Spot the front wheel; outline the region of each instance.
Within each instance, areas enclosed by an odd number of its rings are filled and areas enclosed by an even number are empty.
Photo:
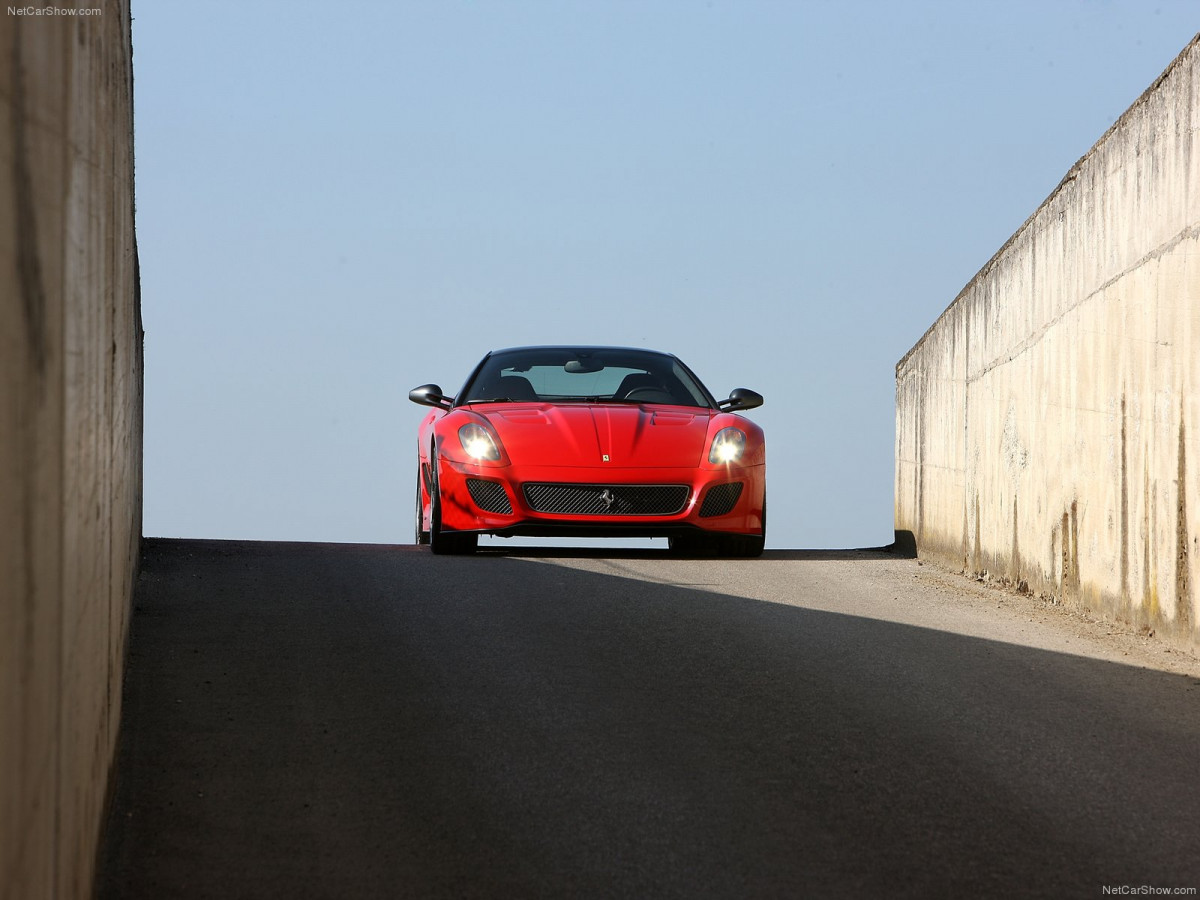
[[[669,538],[669,550],[673,555],[687,557],[706,557],[755,558],[762,556],[765,546],[766,520],[766,504],[764,496],[760,533],[747,535],[697,532],[693,533],[684,533]]]
[[[416,488],[415,525],[415,544],[420,545],[427,545],[430,541],[430,532],[424,529],[423,514],[423,496],[424,492],[421,463],[419,458],[418,461]]]
[[[668,538],[668,545],[669,551],[672,555],[684,557],[708,557],[713,555],[715,548],[713,537],[702,532],[675,534]]]
[[[478,545],[478,535],[471,532],[458,532],[450,530],[443,530],[441,519],[440,485],[437,473],[438,466],[436,457],[431,456],[432,481],[429,543],[432,553],[439,555],[457,555],[474,553]]]
[[[750,558],[756,558],[762,556],[765,546],[765,538],[767,521],[766,517],[767,513],[766,499],[764,494],[761,518],[761,526],[760,533],[756,535],[736,535],[727,537],[726,555],[735,557]]]
[[[757,558],[763,554],[765,543],[765,535],[733,535],[722,538],[722,551],[720,555],[737,558]]]

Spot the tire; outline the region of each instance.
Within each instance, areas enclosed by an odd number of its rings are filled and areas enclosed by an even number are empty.
[[[710,557],[714,555],[715,546],[712,536],[699,532],[669,536],[668,541],[669,552],[673,555],[686,558]]]
[[[416,486],[415,533],[415,544],[420,545],[427,545],[430,541],[430,532],[423,529],[423,482],[420,458],[418,461]]]
[[[458,555],[475,553],[478,545],[478,534],[471,532],[459,532],[442,529],[441,518],[440,484],[437,473],[438,469],[436,456],[431,455],[431,466],[433,473],[433,485],[431,493],[431,505],[429,543],[432,553],[439,555]]]
[[[765,547],[766,519],[767,512],[766,499],[764,494],[761,521],[761,532],[757,535],[734,535],[727,538],[727,555],[732,557],[745,558],[757,558],[762,556]]]
[[[765,544],[765,535],[731,535],[723,539],[722,556],[737,558],[756,558],[762,556]]]
[[[765,544],[766,522],[766,499],[764,495],[761,521],[762,525],[759,535],[723,535],[715,539],[717,544],[717,551],[718,555],[731,558],[757,558],[763,555]]]
[[[754,535],[726,534],[697,532],[671,536],[668,540],[669,552],[676,556],[686,557],[708,557],[751,558],[761,557],[764,551],[766,527],[766,501],[764,495],[761,533]]]

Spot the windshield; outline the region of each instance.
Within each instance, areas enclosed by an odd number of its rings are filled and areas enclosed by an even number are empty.
[[[531,348],[501,351],[488,356],[457,400],[459,404],[493,402],[597,402],[654,403],[707,408],[715,406],[712,399],[687,368],[672,356],[648,351],[610,348]]]

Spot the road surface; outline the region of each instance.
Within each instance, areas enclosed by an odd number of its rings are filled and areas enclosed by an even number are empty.
[[[116,783],[99,876],[100,898],[703,897],[1105,896],[1104,887],[1200,887],[1200,672],[1195,659],[1154,642],[880,552],[769,552],[760,561],[673,560],[658,552],[493,551],[466,558],[436,557],[417,547],[154,540],[147,543],[133,620]]]

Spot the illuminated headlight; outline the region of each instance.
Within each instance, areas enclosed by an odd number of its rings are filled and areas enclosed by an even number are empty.
[[[468,423],[460,428],[458,432],[459,439],[463,449],[470,458],[478,460],[490,460],[495,461],[500,459],[500,453],[490,434],[483,426],[475,423]]]
[[[745,449],[746,439],[745,432],[731,426],[720,430],[713,439],[709,455],[709,462],[716,464],[728,464],[736,462],[740,459]]]

